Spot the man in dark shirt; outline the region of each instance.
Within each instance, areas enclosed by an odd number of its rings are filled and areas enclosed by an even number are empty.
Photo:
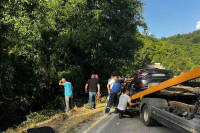
[[[99,96],[100,92],[100,88],[99,79],[96,79],[94,74],[92,74],[91,77],[92,78],[88,80],[85,86],[85,92],[87,93],[89,89],[89,97],[90,109],[92,109],[92,100],[94,96],[94,104],[93,108],[95,109],[96,103],[96,94],[98,94]],[[98,89],[98,93],[97,91]]]

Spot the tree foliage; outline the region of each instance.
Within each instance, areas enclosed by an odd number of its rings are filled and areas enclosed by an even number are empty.
[[[51,0],[47,1],[43,0],[1,0],[0,3],[0,79],[0,106],[1,114],[0,118],[1,122],[1,130],[19,123],[23,120],[22,116],[29,113],[29,111],[35,111],[44,107],[63,96],[63,89],[58,87],[58,79],[64,76],[74,85],[76,97],[81,97],[81,92],[84,84],[91,73],[97,73],[101,79],[105,79],[109,78],[110,74],[127,74],[130,69],[133,59],[134,54],[142,43],[137,38],[137,25],[146,28],[142,15],[142,9],[143,3],[139,0],[75,0]],[[102,80],[101,84],[107,82]],[[52,104],[60,104],[55,102]]]
[[[143,43],[144,44],[136,54],[135,52],[135,60],[137,60],[134,65],[136,65],[140,64],[140,68],[141,67],[147,66],[145,65],[149,63],[154,63],[159,62],[163,64],[166,68],[171,70],[176,74],[179,72],[184,71],[186,72],[194,69],[200,66],[200,52],[197,51],[200,47],[200,40],[198,41],[197,41],[200,36],[200,31],[195,31],[195,32],[187,34],[180,35],[180,34],[167,38],[158,39],[150,36],[139,35],[141,36],[139,38]]]

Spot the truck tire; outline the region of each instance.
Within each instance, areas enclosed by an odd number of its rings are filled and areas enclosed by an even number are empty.
[[[148,107],[149,106],[145,105],[144,106],[142,109],[142,117],[141,117],[144,124],[144,125],[149,126],[155,126],[156,125],[156,121],[151,117],[149,113]]]

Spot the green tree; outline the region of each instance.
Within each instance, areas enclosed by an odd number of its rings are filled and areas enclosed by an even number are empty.
[[[5,129],[14,124],[18,124],[23,120],[23,116],[31,111],[35,111],[47,107],[57,108],[62,106],[58,101],[63,95],[63,90],[58,85],[58,78],[65,77],[74,84],[75,92],[75,97],[81,96],[82,89],[86,81],[91,73],[98,73],[101,80],[102,86],[106,86],[107,78],[112,74],[123,75],[129,73],[131,69],[133,60],[133,55],[142,43],[141,41],[137,39],[139,34],[137,28],[139,26],[146,28],[142,15],[142,9],[143,3],[139,0],[124,0],[120,1],[112,0],[64,0],[48,0],[50,1],[38,0],[33,1],[25,0],[2,0],[0,3],[0,18],[0,66],[1,70],[0,75],[0,109],[3,115],[0,118],[1,121],[6,120],[2,125],[0,130]],[[106,92],[106,89],[101,90]]]

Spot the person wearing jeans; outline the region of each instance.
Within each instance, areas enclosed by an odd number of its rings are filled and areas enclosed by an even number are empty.
[[[94,103],[93,107],[95,110],[96,102],[96,92],[89,92],[89,99],[90,109],[92,109],[92,102],[94,96]]]
[[[113,105],[114,103],[115,108],[115,112],[113,113],[117,113],[118,111],[117,107],[119,100],[118,102],[118,98],[117,95],[120,90],[121,86],[121,82],[122,83],[132,82],[130,81],[134,79],[132,78],[130,78],[125,80],[124,78],[119,78],[118,80],[117,76],[114,76],[115,83],[114,81],[112,88],[110,90],[110,97],[105,110],[105,113],[109,113],[111,108]]]
[[[72,101],[73,95],[72,90],[73,92],[73,87],[71,83],[67,81],[65,81],[67,80],[63,78],[59,81],[59,85],[62,86],[64,86],[65,102],[66,102],[66,112],[69,112],[70,109],[72,109]]]
[[[111,90],[110,95],[110,97],[106,107],[105,113],[109,113],[110,110],[113,105],[114,105],[115,109],[115,113],[117,113],[117,109],[118,101],[117,92],[112,92]]]
[[[92,74],[91,77],[92,78],[88,80],[85,86],[85,92],[87,93],[89,89],[89,97],[90,109],[92,109],[92,104],[93,98],[94,96],[94,104],[93,108],[95,109],[96,105],[96,95],[98,94],[99,96],[100,92],[100,88],[99,79],[96,79],[94,74]]]

